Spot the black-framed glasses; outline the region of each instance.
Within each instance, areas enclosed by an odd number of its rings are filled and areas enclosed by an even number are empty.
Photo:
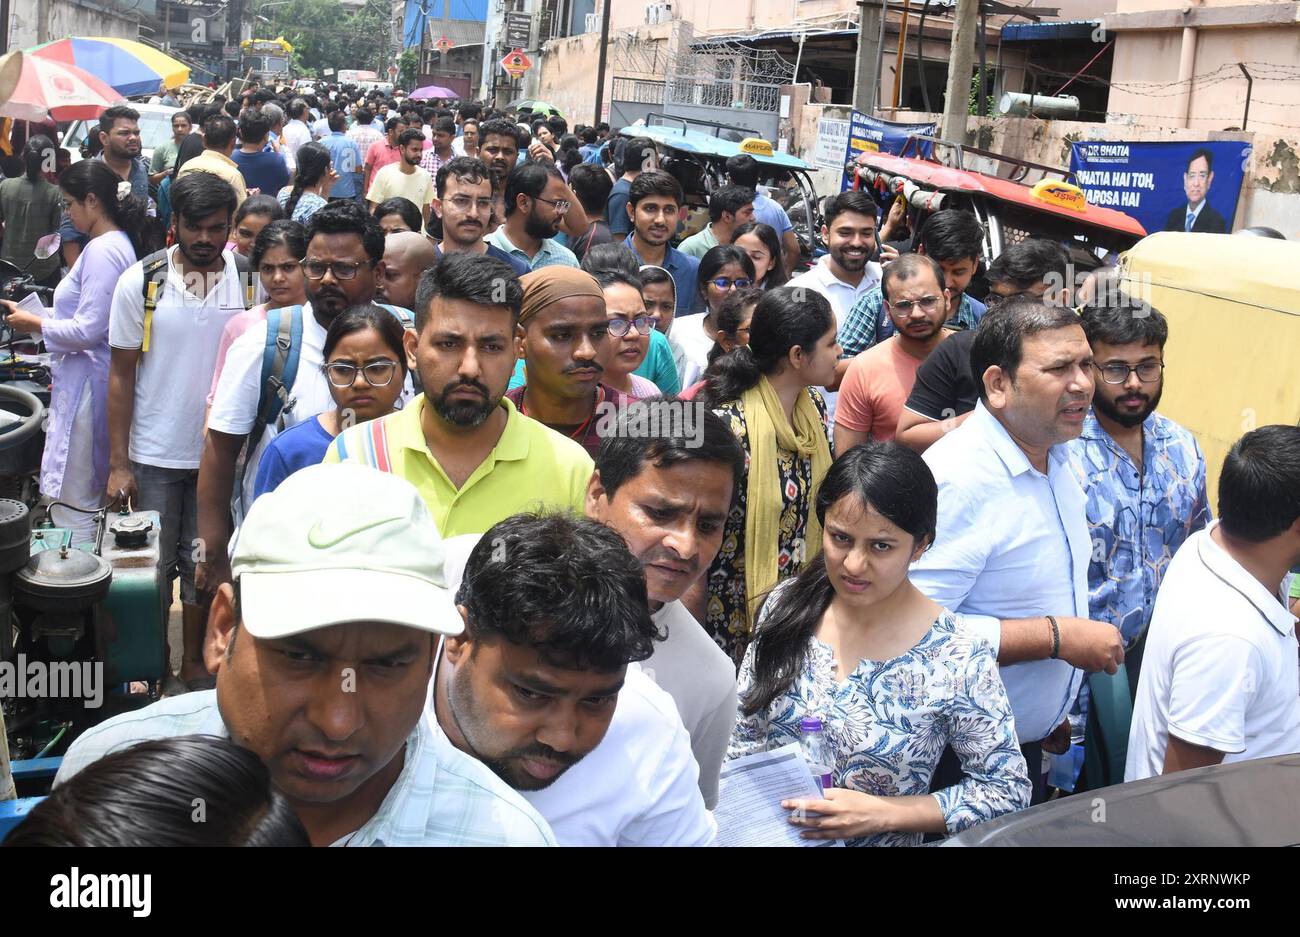
[[[753,282],[750,278],[743,278],[731,279],[724,277],[718,277],[708,281],[720,290],[726,291],[732,288],[743,289],[750,287]]]
[[[620,318],[613,318],[608,321],[608,333],[617,338],[625,337],[633,328],[641,335],[649,335],[653,329],[656,321],[651,315],[640,315],[632,319]]]
[[[320,280],[325,276],[326,272],[330,272],[336,280],[349,280],[355,277],[357,272],[364,264],[352,262],[324,262],[308,260],[302,260],[301,265],[306,277],[313,280]]]
[[[534,200],[550,204],[554,208],[557,213],[562,214],[567,213],[571,206],[571,202],[563,199],[559,200],[552,200],[537,196]]]
[[[1093,364],[1101,373],[1103,382],[1114,385],[1120,385],[1126,383],[1130,374],[1136,373],[1140,381],[1144,383],[1152,383],[1159,379],[1164,366],[1162,362],[1154,361],[1147,361],[1135,366],[1131,366],[1120,362],[1112,362],[1105,365]]]
[[[942,297],[935,295],[928,295],[914,301],[908,300],[901,300],[894,302],[887,302],[889,309],[893,312],[902,316],[910,315],[913,309],[919,306],[926,313],[933,312],[942,300]]]
[[[361,372],[372,387],[384,387],[391,383],[398,367],[396,362],[389,360],[376,360],[359,367],[347,362],[339,361],[327,363],[322,367],[331,385],[341,388],[353,386],[357,373]]]

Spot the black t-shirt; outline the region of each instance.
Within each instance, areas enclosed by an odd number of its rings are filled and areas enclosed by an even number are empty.
[[[917,371],[915,382],[905,405],[907,409],[934,420],[948,419],[974,410],[979,396],[970,365],[970,351],[975,335],[974,329],[959,332],[942,342],[930,353]]]

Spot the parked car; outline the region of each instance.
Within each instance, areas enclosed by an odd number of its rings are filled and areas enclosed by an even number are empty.
[[[171,116],[183,108],[154,104],[133,103],[129,105],[140,114],[139,124],[141,132],[142,155],[149,161],[155,147],[172,139]],[[60,145],[71,152],[73,163],[89,156],[89,134],[98,131],[98,121],[79,120],[72,123],[65,132]]]
[[[1300,799],[1294,795],[1300,787],[1300,753],[1212,766],[1104,788],[1059,799],[979,825],[943,842],[948,847],[992,846],[1300,846]]]

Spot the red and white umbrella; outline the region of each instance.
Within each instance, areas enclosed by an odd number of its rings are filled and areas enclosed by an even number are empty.
[[[124,102],[124,98],[113,88],[95,76],[77,67],[30,55],[23,55],[21,76],[9,99],[0,104],[0,116],[30,121],[95,119],[108,107]]]

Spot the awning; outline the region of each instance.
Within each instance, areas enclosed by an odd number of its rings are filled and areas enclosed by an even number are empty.
[[[1074,20],[1068,21],[1033,23],[1011,23],[1003,26],[1001,30],[1001,38],[1006,41],[1035,41],[1091,38],[1101,26],[1101,20]]]

